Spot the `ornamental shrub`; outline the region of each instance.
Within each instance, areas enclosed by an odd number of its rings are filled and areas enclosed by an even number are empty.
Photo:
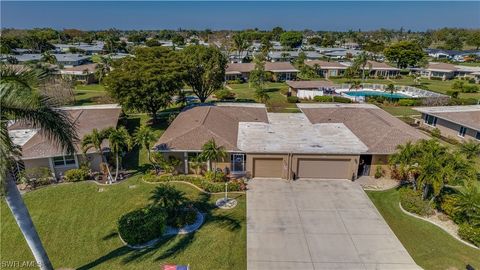
[[[197,213],[198,212],[193,209],[186,209],[178,211],[177,211],[176,215],[170,220],[169,225],[174,226],[172,227],[180,228],[195,223],[197,217]]]
[[[77,169],[73,169],[69,170],[64,173],[64,180],[67,182],[73,182],[84,181],[88,179],[89,178],[89,174],[88,170],[81,168]]]
[[[459,226],[458,235],[463,239],[473,244],[478,247],[480,247],[480,227],[478,226],[476,227],[471,225],[467,223],[464,223]]]
[[[299,102],[299,98],[295,96],[288,96],[287,99],[288,103],[297,103]]]
[[[421,105],[421,100],[415,99],[401,99],[398,101],[398,105],[401,106],[416,106]]]
[[[129,244],[135,245],[144,243],[162,236],[166,227],[166,216],[165,212],[158,208],[150,208],[143,208],[132,211],[122,216],[118,222],[118,230],[122,239]]]
[[[223,182],[226,180],[226,176],[225,173],[221,172],[222,171],[217,171],[216,173],[213,171],[206,171],[204,175],[205,179],[209,180],[207,181],[218,182]]]
[[[339,96],[315,96],[314,99],[314,101],[319,102],[328,102],[345,103],[352,103],[352,100],[348,98]]]
[[[400,191],[400,201],[402,206],[406,211],[422,216],[428,216],[433,214],[433,209],[429,201],[422,200],[422,196],[421,191],[415,191],[410,188],[402,188]]]
[[[440,206],[441,211],[451,218],[455,223],[460,224],[466,221],[465,218],[462,213],[458,210],[457,205],[458,199],[456,196],[449,194],[442,196],[439,206]]]
[[[224,191],[225,187],[224,183],[220,182],[213,182],[206,179],[202,177],[183,175],[179,175],[175,176],[171,175],[166,175],[158,176],[150,175],[143,177],[144,181],[153,183],[158,182],[181,181],[190,183],[208,192],[216,193]],[[242,191],[246,190],[246,185],[243,180],[232,180],[228,182],[228,191]]]
[[[230,100],[235,99],[235,93],[227,89],[222,89],[215,92],[215,97],[220,100]]]

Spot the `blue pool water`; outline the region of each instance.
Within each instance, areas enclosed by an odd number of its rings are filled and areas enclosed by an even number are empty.
[[[347,95],[352,96],[361,96],[365,97],[372,96],[381,96],[389,98],[397,98],[395,99],[410,98],[407,96],[402,94],[396,93],[390,94],[392,93],[386,92],[372,91],[364,90],[360,90],[358,91],[351,91],[343,92]]]

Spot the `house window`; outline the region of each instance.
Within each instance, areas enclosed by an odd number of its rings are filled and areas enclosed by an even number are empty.
[[[237,153],[235,154],[231,154],[231,169],[232,173],[241,173],[245,171],[245,164],[246,158],[245,154],[241,154]]]
[[[476,135],[476,139],[479,140],[480,140],[480,132],[477,132]]]
[[[425,119],[425,123],[428,125],[432,126],[436,126],[437,118],[437,117],[430,115],[426,115]]]
[[[463,137],[464,137],[467,129],[466,127],[461,126],[459,130],[458,136]]]
[[[75,165],[76,163],[75,157],[72,155],[68,156],[58,156],[53,158],[53,162],[55,167],[62,167],[71,165]]]

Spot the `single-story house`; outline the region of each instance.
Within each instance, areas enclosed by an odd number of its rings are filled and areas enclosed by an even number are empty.
[[[341,76],[343,76],[345,71],[348,67],[348,66],[339,62],[331,61],[314,60],[310,61],[305,61],[305,64],[313,68],[317,73],[319,75],[325,78]]]
[[[330,94],[334,92],[334,86],[332,82],[328,81],[288,81],[286,82],[289,87],[289,91],[288,93],[292,96],[296,96],[301,99],[312,99],[316,96],[322,96],[325,94]]]
[[[27,123],[19,122],[15,122],[8,126],[8,131],[10,136],[15,144],[21,147],[21,159],[17,161],[16,169],[19,170],[38,167],[48,167],[55,177],[60,177],[65,171],[79,167],[84,161],[88,162],[92,170],[97,171],[101,170],[102,159],[100,154],[93,149],[89,150],[86,155],[86,160],[81,148],[81,142],[77,142],[76,147],[77,151],[72,155],[67,155],[39,129],[33,128]],[[91,133],[95,128],[99,130],[116,126],[122,110],[120,106],[116,104],[106,104],[104,105],[95,105],[83,106],[63,107],[59,109],[67,112],[76,126],[76,131],[80,140],[87,134]],[[108,153],[108,144],[105,140],[101,145]]]
[[[298,70],[289,62],[265,62],[265,71],[271,72],[273,76],[273,81],[278,81],[295,80]],[[255,63],[229,63],[226,69],[225,76],[226,81],[239,79],[247,82],[251,71],[255,69]]]
[[[60,53],[65,53],[69,52],[70,48],[74,48],[78,50],[82,51],[86,54],[99,54],[103,52],[104,50],[104,42],[100,41],[96,41],[98,42],[90,43],[86,43],[82,42],[70,44],[54,44],[55,48],[55,52]]]
[[[71,67],[81,65],[89,62],[90,58],[90,56],[79,54],[51,54],[56,58],[57,64],[62,65],[65,67]],[[44,55],[40,54],[21,54],[19,55],[12,55],[10,56],[14,58],[20,63],[41,61]]]
[[[466,106],[450,106],[428,107],[419,107],[413,108],[421,113],[422,121],[420,122],[421,126],[431,129],[437,128],[441,132],[442,136],[460,139],[461,140],[473,139],[480,140],[480,105],[470,105]]]
[[[430,79],[434,78],[444,80],[452,79],[455,77],[457,69],[453,64],[437,62],[430,62],[426,68],[418,69],[418,72],[419,70],[421,76]]]
[[[292,61],[298,58],[300,54],[300,53],[304,53],[306,58],[306,59],[310,60],[319,59],[323,57],[324,56],[315,51],[272,51],[268,53],[267,58],[268,59],[273,62]]]
[[[162,152],[166,156],[172,156],[182,160],[181,165],[177,168],[180,173],[193,173],[189,160],[201,153],[203,145],[211,139],[225,148],[229,155],[226,159],[217,164],[217,168],[235,175],[247,175],[257,178],[272,178],[295,179],[301,178],[318,179],[355,179],[359,176],[374,174],[377,166],[387,169],[388,156],[396,151],[397,145],[429,137],[377,107],[369,104],[298,104],[303,113],[268,113],[263,104],[242,104],[236,103],[214,105],[198,106],[184,109],[176,118],[154,146],[154,150]]]
[[[331,51],[326,51],[322,53],[325,57],[332,59],[342,59],[353,58],[358,55],[362,53],[362,51],[360,50],[345,49],[341,48],[342,49],[338,49]]]
[[[97,67],[97,63],[93,63],[89,64],[86,64],[68,68],[62,69],[59,72],[62,77],[70,77],[74,79],[76,81],[86,84],[97,82],[96,78],[95,77],[95,72]]]
[[[400,73],[400,69],[391,66],[383,62],[371,61],[370,59],[368,62],[367,60],[367,65],[365,66],[365,70],[369,71],[369,76],[375,77],[384,76],[382,77],[387,77],[398,76]]]

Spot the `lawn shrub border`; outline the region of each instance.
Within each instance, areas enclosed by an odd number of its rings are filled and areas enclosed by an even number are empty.
[[[199,176],[183,175],[175,175],[177,176],[169,175],[163,175],[159,176],[151,175],[147,175],[141,178],[143,181],[150,184],[162,183],[175,182],[184,183],[188,184],[205,193],[216,194],[216,193],[221,194],[224,192],[225,187],[224,183],[220,182],[213,182],[209,181],[204,178]],[[244,193],[245,189],[245,184],[240,180],[235,180],[228,183],[228,192],[230,193],[234,192],[239,193]]]
[[[406,211],[402,206],[400,201],[398,204],[401,211],[406,214],[410,216],[430,223],[438,227],[456,239],[464,244],[469,246],[470,247],[480,250],[480,248],[475,246],[475,245],[462,239],[457,235],[454,235],[449,232],[442,227],[430,220],[413,213]]]

